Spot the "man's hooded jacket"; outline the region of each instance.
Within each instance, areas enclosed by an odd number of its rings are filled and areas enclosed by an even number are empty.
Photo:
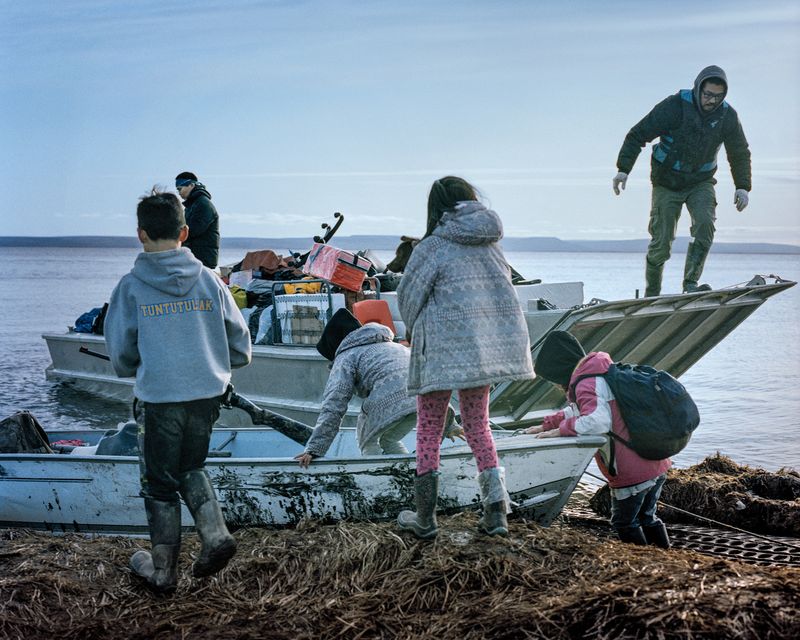
[[[220,239],[218,214],[215,207],[211,201],[211,195],[203,184],[198,182],[184,202],[186,222],[189,228],[189,234],[187,239],[183,244],[207,267],[214,269],[218,263],[218,259]]]
[[[725,72],[718,66],[709,66],[702,70],[695,81],[693,89],[684,89],[660,102],[638,123],[627,134],[618,156],[617,165],[619,171],[629,174],[644,145],[658,137],[660,141],[652,146],[651,167],[651,180],[653,184],[675,190],[687,189],[707,180],[712,180],[717,168],[717,157],[720,147],[724,144],[736,189],[751,190],[751,168],[749,147],[736,112],[725,100],[719,101],[713,111],[706,113],[702,111],[700,99],[701,87],[705,81],[713,79],[724,85],[727,94],[728,84]]]

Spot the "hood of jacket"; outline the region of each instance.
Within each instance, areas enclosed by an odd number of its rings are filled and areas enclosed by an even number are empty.
[[[158,252],[143,252],[138,255],[131,273],[139,280],[158,290],[173,296],[185,296],[196,282],[203,268],[202,264],[185,246],[180,248]]]
[[[577,365],[571,377],[569,394],[570,400],[574,401],[574,387],[572,382],[579,376],[597,374],[605,374],[608,370],[613,361],[608,353],[602,352],[590,352]]]
[[[197,182],[189,195],[183,203],[185,207],[190,205],[192,203],[198,198],[202,196],[206,197],[210,200],[212,196],[211,195],[204,184]]]
[[[475,201],[464,201],[457,204],[454,210],[445,212],[442,216],[438,225],[431,234],[463,245],[485,245],[499,241],[503,236],[503,229],[501,220],[495,212],[485,207],[482,203]]]
[[[346,336],[336,351],[336,356],[345,351],[353,348],[381,342],[392,342],[394,337],[393,333],[389,328],[377,323],[367,323]]]
[[[728,90],[728,83],[726,75],[723,69],[715,65],[711,65],[701,70],[694,82],[693,93],[694,103],[697,109],[705,116],[709,115],[719,109],[724,102],[724,98],[717,103],[715,109],[708,114],[703,113],[701,108],[700,95],[701,87],[706,80],[713,78],[721,80],[724,85],[726,95]]]

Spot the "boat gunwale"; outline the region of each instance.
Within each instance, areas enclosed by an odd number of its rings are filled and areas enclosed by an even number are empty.
[[[581,435],[541,439],[529,434],[507,435],[495,442],[499,454],[507,452],[522,452],[548,449],[571,448],[599,448],[607,442],[606,436]],[[74,462],[114,462],[128,464],[139,464],[139,456],[129,456],[59,453],[0,453],[0,464],[5,461],[47,461],[63,463]],[[398,454],[326,458],[322,457],[314,460],[308,471],[324,467],[371,464],[375,467],[380,467],[413,462],[415,458],[415,452],[405,454]],[[206,466],[227,466],[243,464],[262,466],[284,466],[288,463],[297,464],[294,457],[226,457],[206,457]],[[467,444],[444,448],[440,453],[441,459],[470,457],[473,455]],[[7,474],[0,474],[0,481],[11,479]],[[509,443],[512,438],[519,438],[526,442]]]

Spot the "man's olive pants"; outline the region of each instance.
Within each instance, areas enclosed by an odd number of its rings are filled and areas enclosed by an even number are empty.
[[[657,185],[653,185],[652,204],[648,229],[651,237],[647,252],[647,295],[659,295],[661,283],[661,273],[665,262],[669,259],[678,223],[684,203],[693,221],[689,230],[693,240],[688,249],[684,275],[684,291],[688,285],[696,285],[702,271],[706,257],[712,245],[715,231],[716,209],[716,197],[713,182],[710,179],[685,190],[673,190]]]

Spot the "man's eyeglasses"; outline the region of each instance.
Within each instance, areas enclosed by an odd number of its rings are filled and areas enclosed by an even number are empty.
[[[702,97],[707,100],[712,100],[716,102],[720,101],[725,97],[725,92],[717,93],[712,92],[704,90],[701,93]]]

